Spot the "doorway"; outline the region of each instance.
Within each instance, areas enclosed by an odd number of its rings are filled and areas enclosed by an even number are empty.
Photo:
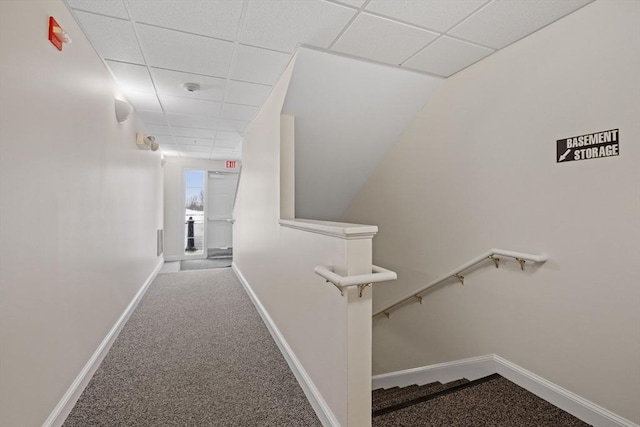
[[[224,172],[219,171],[208,173],[208,179],[206,203],[207,221],[207,258],[212,259],[232,259],[233,249],[233,212],[239,176],[237,172]]]

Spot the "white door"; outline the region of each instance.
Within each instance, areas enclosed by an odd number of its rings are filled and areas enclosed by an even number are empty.
[[[208,248],[232,248],[232,213],[238,179],[238,173],[218,173],[210,172],[208,180],[208,192],[207,211],[208,227],[207,236]]]

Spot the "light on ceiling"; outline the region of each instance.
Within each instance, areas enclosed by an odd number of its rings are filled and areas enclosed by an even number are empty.
[[[125,121],[129,118],[133,108],[130,104],[124,101],[115,98],[115,112],[118,123],[121,123]]]

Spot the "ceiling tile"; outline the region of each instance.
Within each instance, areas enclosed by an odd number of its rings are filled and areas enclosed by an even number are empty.
[[[214,147],[212,152],[217,153],[232,153],[235,151],[234,148],[224,147],[216,147],[218,146]]]
[[[481,10],[449,32],[453,36],[498,49],[504,47],[591,2],[592,0],[535,1],[515,1],[495,0]]]
[[[249,125],[250,121],[234,120],[222,118],[218,120],[216,129],[220,131],[230,131],[234,132],[243,133]]]
[[[237,45],[236,54],[230,72],[230,77],[233,79],[265,84],[271,85],[275,83],[278,79],[288,63],[290,58],[289,54],[282,53],[243,45]]]
[[[146,125],[167,125],[167,121],[163,113],[150,111],[136,110],[137,114]]]
[[[402,65],[410,68],[432,73],[447,77],[489,55],[494,52],[493,50],[443,36],[405,63]]]
[[[181,156],[184,157],[193,158],[206,159],[210,159],[210,154],[209,152],[205,152],[185,151],[181,151]]]
[[[243,120],[252,120],[258,112],[259,108],[254,106],[250,106],[240,105],[236,104],[224,103],[222,108],[221,117],[230,119]]]
[[[158,96],[154,93],[145,93],[128,91],[125,94],[130,103],[138,110],[154,111],[158,112],[162,112],[162,109],[158,100]]]
[[[239,38],[239,42],[286,52],[292,52],[299,43],[327,48],[344,27],[355,14],[355,10],[336,4],[314,0],[301,1],[295,0],[274,0],[270,1],[253,1],[249,2],[243,26]]]
[[[340,3],[351,6],[356,8],[360,8],[365,2],[367,0],[330,0],[339,3]]]
[[[406,22],[424,27],[441,32],[445,32],[482,6],[488,2],[488,0],[405,0],[401,1],[395,0],[373,0],[366,6],[366,10]]]
[[[211,159],[220,160],[240,160],[241,156],[239,152],[224,153],[216,152],[214,149],[211,154]]]
[[[169,126],[155,125],[147,125],[145,126],[147,133],[151,134],[155,136],[162,135],[171,135],[171,129]]]
[[[170,145],[175,143],[173,139],[174,138],[169,135],[152,135],[156,137],[156,142],[164,147],[165,146]]]
[[[164,155],[170,157],[180,157],[180,152],[177,150],[173,148],[173,146],[166,147],[161,145],[160,148],[163,154]]]
[[[268,97],[272,89],[271,86],[256,84],[230,80],[227,85],[227,94],[226,101],[234,103],[249,105],[261,106]]]
[[[239,132],[234,132],[218,131],[216,134],[216,143],[224,141],[232,142],[232,143],[236,144],[242,141],[242,136]]]
[[[163,94],[179,96],[189,98],[203,99],[219,101],[223,101],[226,82],[224,78],[208,77],[200,75],[161,69],[156,68],[152,68],[151,71],[155,85],[159,94]],[[189,92],[182,86],[186,83],[196,83],[200,85],[200,89],[193,92]]]
[[[210,153],[212,149],[212,146],[208,146],[191,144],[190,145],[184,144],[178,144],[177,146],[180,151],[183,152],[203,152]]]
[[[93,46],[102,58],[140,64],[145,64],[133,30],[132,24],[128,21],[78,11],[75,13]]]
[[[140,24],[136,24],[141,43],[144,50],[148,65],[163,68],[221,77],[226,77],[233,52],[233,43],[196,35]]]
[[[228,148],[234,150],[239,144],[239,142],[230,141],[224,140],[219,141],[216,139],[214,146],[216,148],[222,148],[220,147]]]
[[[169,113],[188,114],[203,116],[217,117],[220,112],[220,107],[221,103],[214,101],[195,99],[166,95],[159,95],[159,97],[165,112]]]
[[[140,92],[155,93],[155,89],[151,80],[147,67],[143,65],[138,65],[126,63],[110,61],[105,61],[107,65],[114,75],[119,87],[124,91],[131,91]]]
[[[197,138],[181,137],[174,137],[175,142],[178,144],[207,147],[211,148],[214,144],[214,140],[212,139]]]
[[[129,19],[127,11],[122,1],[123,0],[103,0],[99,1],[91,0],[67,0],[68,5],[73,9],[81,10],[95,13],[120,18],[125,19]]]
[[[213,129],[216,129],[217,125],[217,119],[209,117],[198,116],[192,115],[184,115],[178,114],[168,113],[165,115],[173,130],[174,126],[185,128]]]
[[[176,137],[202,138],[210,139],[214,139],[216,136],[216,131],[211,129],[190,128],[186,127],[173,126],[171,127],[172,133]]]
[[[332,50],[391,64],[398,65],[432,41],[437,38],[438,34],[399,23],[387,19],[365,14],[361,14],[333,46]]]
[[[179,1],[171,0],[129,0],[129,6],[132,16],[135,21],[188,32],[234,41],[242,9],[242,1],[214,0],[183,0]]]

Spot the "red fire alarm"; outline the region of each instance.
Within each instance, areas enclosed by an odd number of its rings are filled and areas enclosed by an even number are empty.
[[[49,22],[49,27],[48,38],[55,47],[60,51],[62,51],[62,47],[64,43],[72,43],[70,38],[53,17],[50,17]]]

